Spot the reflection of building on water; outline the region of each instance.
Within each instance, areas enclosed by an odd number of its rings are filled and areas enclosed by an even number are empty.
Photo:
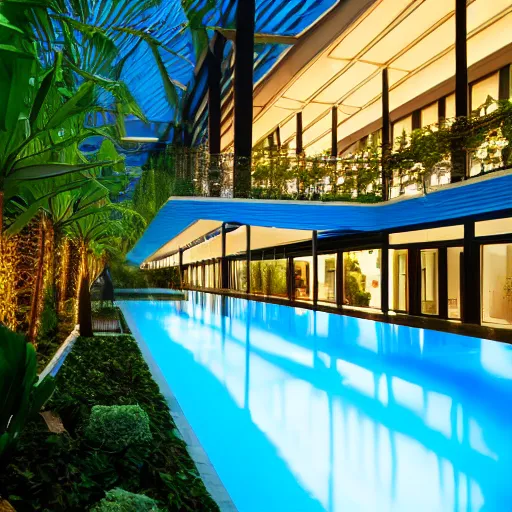
[[[447,335],[351,318],[194,292],[190,292],[190,299],[179,315],[164,316],[160,320],[171,338],[183,347],[226,388],[234,402],[233,407],[248,410],[248,418],[275,448],[297,480],[329,511],[345,510],[351,502],[356,509],[375,510],[426,510],[479,510],[485,505],[490,510],[500,510],[498,489],[505,484],[512,462],[512,449],[508,435],[512,422],[511,412],[502,407],[510,397],[512,370],[510,354],[499,344]]]

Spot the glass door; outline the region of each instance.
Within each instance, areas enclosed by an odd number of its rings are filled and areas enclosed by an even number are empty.
[[[426,249],[420,251],[421,259],[421,313],[428,315],[439,315],[439,301],[438,284],[439,280],[438,265],[439,258],[438,249]]]

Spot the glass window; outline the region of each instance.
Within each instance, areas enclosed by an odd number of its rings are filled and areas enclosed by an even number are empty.
[[[408,312],[408,250],[390,250],[390,277],[389,298],[390,310]]]
[[[488,236],[506,234],[512,233],[512,217],[507,218],[497,219],[477,222],[475,224],[475,234],[477,237],[482,236]]]
[[[463,253],[463,247],[451,247],[447,249],[447,268],[448,290],[448,318],[455,319],[461,319],[461,290],[460,286],[461,280],[460,276],[461,268],[461,256]]]
[[[438,249],[427,249],[420,251],[421,263],[421,310],[422,314],[433,315],[439,315],[438,284]]]
[[[305,257],[294,258],[294,275],[295,297],[296,300],[312,300],[313,292],[312,285],[313,259],[311,256]]]
[[[494,244],[482,246],[482,322],[503,326],[507,326],[512,325],[512,244]]]
[[[231,282],[231,288],[235,290],[245,292],[247,289],[247,260],[237,260],[231,262]]]
[[[472,111],[480,109],[480,115],[484,115],[493,111],[497,108],[495,104],[489,107],[483,107],[490,100],[497,100],[499,97],[499,74],[498,72],[476,83],[471,86],[471,109]]]
[[[380,261],[381,257],[381,251],[377,249],[371,250],[344,252],[343,257],[344,268],[343,291],[343,304],[348,306],[369,307],[380,309],[381,305],[381,289],[380,285],[381,279]]]
[[[437,124],[439,120],[438,115],[438,101],[426,107],[421,110],[421,126],[426,127]]]
[[[337,254],[329,254],[327,255],[318,255],[318,300],[328,302],[336,302],[336,262]]]
[[[393,139],[396,145],[397,144],[396,139],[403,136],[404,131],[407,136],[412,132],[412,115],[396,121],[393,125]]]
[[[456,117],[455,102],[455,94],[450,94],[452,95],[447,96],[445,102],[445,117],[447,120],[452,119]]]
[[[457,225],[455,226],[451,226],[421,230],[417,230],[398,233],[392,233],[389,240],[391,245],[397,245],[415,243],[431,242],[435,241],[454,240],[462,239],[464,236],[464,225]]]
[[[251,289],[252,293],[285,297],[287,297],[287,259],[280,259],[278,260],[267,260],[251,261]]]

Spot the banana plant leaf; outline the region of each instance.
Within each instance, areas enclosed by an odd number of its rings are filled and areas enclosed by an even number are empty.
[[[87,164],[76,164],[50,163],[38,165],[31,165],[24,167],[16,167],[9,177],[9,179],[16,180],[35,180],[48,178],[76,172],[80,171],[84,171],[112,164],[114,162],[108,161],[94,162]]]

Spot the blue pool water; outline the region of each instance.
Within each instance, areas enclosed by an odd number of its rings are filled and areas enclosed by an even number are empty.
[[[128,302],[120,303],[140,343],[151,353],[234,502],[240,512],[393,511],[512,511],[512,346],[496,342],[263,303],[191,292],[185,302]]]

